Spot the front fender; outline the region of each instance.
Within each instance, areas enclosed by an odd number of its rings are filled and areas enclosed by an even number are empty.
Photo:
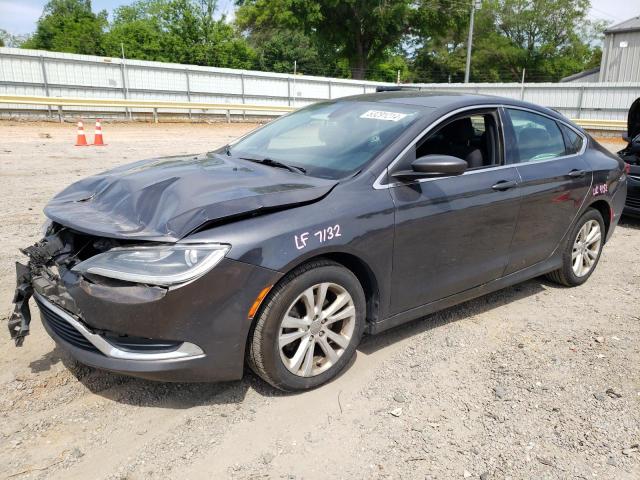
[[[285,273],[312,258],[332,253],[345,253],[356,257],[368,266],[375,276],[379,289],[381,303],[386,309],[392,265],[392,255],[394,236],[394,205],[387,190],[374,190],[367,177],[337,186],[328,196],[315,203],[245,219],[219,226],[190,236],[189,240],[203,240],[227,243],[232,245],[228,258]]]

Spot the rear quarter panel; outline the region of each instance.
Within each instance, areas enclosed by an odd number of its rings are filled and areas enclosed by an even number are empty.
[[[621,216],[626,196],[627,186],[627,179],[624,173],[624,161],[618,156],[610,152],[604,147],[591,137],[589,137],[589,144],[584,156],[586,160],[593,172],[593,178],[592,187],[585,202],[586,209],[597,201],[605,201],[608,205],[611,211],[611,215],[609,219],[605,219],[610,225],[607,236],[607,240],[610,238]]]

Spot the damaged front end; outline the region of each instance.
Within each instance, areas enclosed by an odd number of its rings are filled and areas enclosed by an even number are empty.
[[[54,223],[47,228],[44,238],[35,244],[20,251],[28,257],[27,265],[16,261],[16,288],[13,300],[14,308],[8,323],[9,332],[16,346],[22,346],[25,337],[29,334],[31,318],[29,300],[35,292],[67,311],[77,315],[81,314],[73,298],[64,285],[78,281],[78,275],[70,270],[85,259],[119,245],[119,241],[81,234]]]
[[[45,331],[57,344],[79,362],[92,367],[153,380],[170,381],[219,381],[234,380],[243,376],[244,350],[250,322],[246,321],[247,309],[266,285],[273,285],[282,275],[277,272],[224,257],[229,246],[208,242],[183,241],[176,243],[145,242],[96,236],[53,222],[40,242],[22,250],[29,262],[16,264],[17,284],[14,300],[15,306],[9,322],[9,329],[16,346],[21,346],[30,331],[29,299],[33,296]]]

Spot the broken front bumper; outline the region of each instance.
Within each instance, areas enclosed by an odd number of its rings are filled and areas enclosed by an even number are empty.
[[[171,360],[203,357],[204,353],[201,348],[191,342],[164,342],[150,339],[125,337],[113,337],[109,340],[104,336],[94,332],[83,324],[81,320],[48,300],[35,291],[34,298],[40,310],[44,326],[49,333],[71,345],[95,353],[100,353],[105,356],[113,359],[141,361]]]
[[[53,269],[30,256],[29,266],[18,266],[19,283],[16,293],[17,302],[10,329],[17,345],[21,344],[29,328],[28,298],[32,295],[41,312],[42,323],[51,337],[81,363],[107,370],[161,381],[221,381],[242,378],[245,346],[250,325],[247,314],[253,302],[263,288],[276,282],[281,273],[225,258],[209,273],[188,284],[172,289],[99,279],[89,280],[61,265]]]
[[[40,311],[44,328],[51,337],[81,363],[102,369],[153,379],[182,381],[191,377],[199,366],[192,361],[207,358],[201,348],[188,342],[183,342],[174,348],[157,348],[148,351],[149,345],[137,345],[138,348],[127,348],[115,342],[111,343],[102,336],[92,331],[75,317],[35,292],[34,297]]]

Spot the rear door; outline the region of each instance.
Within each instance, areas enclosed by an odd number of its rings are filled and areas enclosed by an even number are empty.
[[[511,248],[511,257],[504,274],[512,273],[544,260],[552,254],[571,225],[590,189],[592,174],[582,154],[586,145],[586,138],[579,132],[551,117],[528,110],[508,107],[503,111],[507,148],[507,162],[516,166],[521,182],[519,187],[522,197],[521,209]]]
[[[430,154],[447,154],[466,160],[470,168],[463,174],[458,176],[401,182],[391,177],[390,193],[396,209],[391,301],[392,314],[399,313],[474,287],[500,277],[509,259],[509,248],[517,219],[519,204],[518,176],[515,165],[504,165],[503,137],[497,109],[484,109],[464,113],[452,118],[417,142],[396,165],[390,167],[389,172],[408,169],[415,158]]]

